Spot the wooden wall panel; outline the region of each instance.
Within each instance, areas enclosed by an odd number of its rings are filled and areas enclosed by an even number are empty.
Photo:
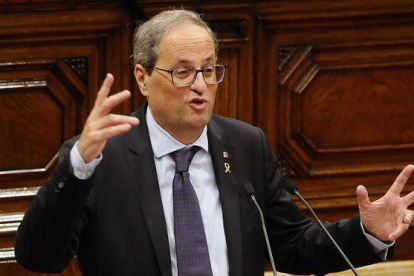
[[[252,73],[253,65],[253,26],[251,18],[247,16],[242,17],[216,14],[210,16],[206,14],[205,18],[209,21],[211,28],[216,32],[219,39],[219,46],[220,46],[218,59],[220,63],[227,65],[228,67],[224,81],[218,87],[214,112],[226,116],[233,117],[253,124],[253,77]]]
[[[413,160],[414,132],[410,127],[413,107],[413,103],[410,99],[412,86],[409,80],[413,73],[413,66],[409,65],[408,55],[404,55],[404,65],[392,55],[389,47],[386,51],[389,61],[372,58],[371,63],[354,61],[352,65],[344,65],[350,58],[345,49],[340,49],[337,54],[335,64],[331,53],[328,67],[324,65],[324,53],[322,49],[314,50],[319,52],[317,56],[313,56],[309,47],[297,55],[306,54],[296,68],[283,71],[281,92],[283,96],[283,108],[278,111],[284,114],[284,126],[280,131],[280,148],[291,160],[295,159],[300,160],[297,166],[302,175],[314,176],[353,173],[365,173],[381,171],[396,171]],[[356,52],[368,59],[370,52]],[[292,63],[297,61],[293,58]]]
[[[303,195],[308,199],[323,219],[334,220],[355,215],[358,211],[355,190],[360,183],[368,188],[372,200],[385,193],[403,167],[413,161],[413,150],[414,134],[411,122],[414,102],[410,99],[414,86],[410,81],[413,71],[413,27],[412,5],[400,1],[392,7],[384,1],[376,1],[375,6],[360,2],[346,2],[309,1],[301,5],[298,1],[282,2],[263,11],[259,22],[258,53],[259,70],[257,87],[258,103],[257,122],[268,134],[273,147],[277,152],[284,171],[298,183]],[[409,259],[414,257],[404,242],[410,243],[414,235],[412,231],[399,241],[395,254],[396,258]],[[410,179],[405,192],[413,190],[414,179]]]
[[[30,5],[26,5],[22,2],[0,6],[0,135],[1,139],[0,147],[0,275],[36,275],[25,271],[14,262],[13,245],[17,227],[37,190],[51,175],[56,165],[59,148],[64,141],[79,134],[95,100],[96,94],[106,73],[111,72],[115,77],[114,92],[131,88],[132,82],[129,60],[131,49],[132,17],[122,6],[110,3],[106,5],[96,2],[92,10],[90,6],[92,1],[71,1],[72,4],[57,2],[31,1]],[[75,259],[66,271],[64,275],[80,275]],[[132,101],[117,108],[114,112],[129,114],[132,108]]]
[[[328,0],[250,1],[195,1],[143,0],[127,1],[67,0],[18,0],[0,4],[0,161],[0,275],[40,275],[25,272],[13,260],[13,247],[15,231],[39,186],[49,177],[56,164],[56,155],[62,141],[80,133],[106,71],[115,75],[114,93],[128,88],[133,94],[131,101],[117,108],[114,112],[128,114],[145,101],[134,82],[130,57],[133,19],[144,20],[169,7],[183,7],[200,12],[218,35],[220,46],[219,61],[230,66],[225,79],[218,89],[215,112],[257,125],[265,131],[281,165],[282,172],[296,181],[304,195],[324,220],[335,220],[357,214],[355,189],[358,184],[366,184],[373,200],[385,192],[403,166],[414,160],[413,96],[414,86],[410,81],[414,74],[414,6],[410,0],[371,0],[332,1]],[[395,259],[413,259],[414,234],[412,230],[397,243]],[[63,275],[80,275],[75,259]],[[403,192],[414,189],[414,178]]]

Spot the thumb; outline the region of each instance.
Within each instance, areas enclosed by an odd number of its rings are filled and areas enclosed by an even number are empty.
[[[366,189],[363,185],[359,185],[357,188],[356,193],[357,191],[357,198],[359,207],[365,207],[369,205],[370,203],[368,193]]]

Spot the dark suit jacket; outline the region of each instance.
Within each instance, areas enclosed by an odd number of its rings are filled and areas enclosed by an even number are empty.
[[[79,264],[84,275],[141,275],[146,276],[159,275],[172,276],[168,239],[157,177],[146,121],[145,105],[132,115],[140,119],[141,124],[129,132],[109,140],[103,152],[103,160],[89,180],[79,180],[72,173],[69,158],[69,153],[76,139],[72,139],[63,145],[60,152],[59,164],[51,179],[40,189],[18,230],[15,249],[17,261],[29,270],[54,273],[64,270],[74,256],[78,256]],[[277,269],[292,273],[324,273],[348,268],[330,242],[314,222],[306,219],[280,185],[282,178],[274,156],[263,132],[259,129],[235,120],[213,115],[208,127],[208,139],[222,206],[230,272],[231,276],[263,275],[266,248],[258,212],[241,187],[246,180],[252,183],[257,193],[258,201],[264,212]],[[359,217],[327,225],[329,230],[356,266],[379,262],[378,258],[362,234]],[[225,161],[231,165],[231,173],[225,173]],[[229,152],[228,158],[223,157],[223,151]]]

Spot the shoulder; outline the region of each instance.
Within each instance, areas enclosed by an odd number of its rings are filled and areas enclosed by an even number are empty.
[[[219,115],[213,114],[209,124],[209,129],[223,138],[223,139],[228,140],[235,143],[240,142],[246,143],[247,142],[258,142],[263,140],[264,136],[263,131],[259,128],[238,120],[232,118],[224,117]]]
[[[255,127],[242,121],[232,118],[228,117],[224,117],[216,114],[213,114],[211,120],[211,122],[214,122],[224,126],[231,127],[236,129],[245,130],[249,130],[251,131],[257,128]]]

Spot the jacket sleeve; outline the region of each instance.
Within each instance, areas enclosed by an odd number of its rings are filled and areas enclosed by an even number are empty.
[[[296,274],[308,274],[323,275],[332,272],[349,269],[346,263],[324,232],[315,221],[307,219],[292,200],[291,195],[284,190],[281,185],[283,178],[277,164],[276,159],[264,134],[261,130],[264,152],[264,157],[266,197],[265,199],[266,219],[271,245],[277,269],[281,271]],[[358,267],[382,261],[367,240],[362,231],[359,216],[349,220],[341,220],[334,223],[324,223],[328,230],[354,266]]]
[[[77,252],[82,231],[87,225],[87,212],[85,212],[87,198],[94,195],[90,193],[93,176],[87,180],[80,180],[73,175],[70,163],[70,151],[77,139],[75,138],[64,143],[60,149],[58,166],[50,179],[40,188],[31,205],[27,211],[18,229],[15,244],[15,254],[17,262],[27,269],[33,271],[48,273],[57,273],[63,271]]]

